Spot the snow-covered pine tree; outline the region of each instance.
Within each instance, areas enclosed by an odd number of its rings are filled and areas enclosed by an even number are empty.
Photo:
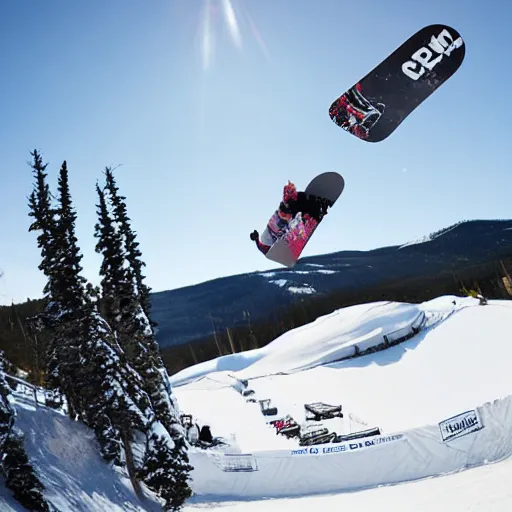
[[[134,299],[135,292],[133,283],[127,263],[120,231],[112,217],[105,199],[105,193],[97,183],[96,188],[99,199],[97,207],[98,221],[95,226],[95,236],[98,240],[96,246],[96,252],[102,254],[103,258],[100,270],[101,279],[102,307],[105,317],[115,332],[128,331],[127,336],[119,340],[123,348],[131,361],[136,358],[139,353],[145,351],[136,337],[138,325],[125,325],[134,317],[133,313],[136,306]]]
[[[143,268],[147,265],[141,258],[142,254],[139,248],[139,244],[136,240],[136,233],[132,230],[129,218],[127,212],[126,197],[119,194],[119,188],[115,180],[112,169],[108,167],[105,169],[106,187],[109,192],[114,212],[114,216],[123,237],[126,257],[136,288],[138,300],[142,308],[144,313],[152,326],[156,326],[156,323],[150,319],[150,296],[151,288],[144,283],[145,277],[142,273]]]
[[[39,231],[38,244],[41,249],[42,261],[39,268],[44,272],[48,280],[44,290],[45,311],[32,321],[40,327],[48,329],[51,333],[47,361],[47,384],[51,389],[62,392],[66,397],[70,417],[73,418],[80,414],[74,379],[79,363],[79,353],[80,313],[83,301],[85,279],[80,275],[81,270],[80,261],[82,257],[79,250],[75,233],[76,214],[73,209],[69,188],[67,164],[65,160],[60,168],[58,184],[58,208],[52,207],[52,197],[46,181],[46,167],[37,151],[34,151],[32,164],[35,180],[34,188],[29,200],[30,214],[35,219],[28,231]]]
[[[4,357],[3,352],[0,352],[0,453],[4,453],[4,446],[10,432],[14,424],[15,418],[15,412],[9,400],[9,395],[12,393],[4,375]]]
[[[155,324],[149,319],[149,288],[144,285],[141,270],[144,265],[140,259],[142,255],[135,240],[135,234],[131,229],[124,196],[120,196],[111,168],[106,168],[106,190],[108,194],[108,203],[105,190],[97,186],[99,200],[98,209],[98,221],[95,234],[98,239],[96,250],[103,255],[102,274],[102,288],[105,305],[119,305],[105,312],[106,317],[115,332],[133,367],[142,378],[145,390],[150,398],[158,420],[167,431],[168,441],[172,440],[172,446],[165,447],[165,442],[149,444],[146,453],[146,460],[150,460],[152,451],[157,450],[161,457],[168,458],[167,466],[173,469],[171,473],[166,472],[160,477],[171,486],[167,492],[173,495],[176,503],[190,495],[191,491],[188,482],[190,469],[184,430],[180,423],[178,406],[172,391],[166,369],[163,363],[153,328]]]
[[[0,469],[5,479],[5,486],[12,491],[15,499],[27,509],[43,512],[49,512],[49,506],[42,493],[44,486],[39,479],[28,459],[24,446],[22,433],[15,425],[16,412],[10,400],[11,390],[4,375],[5,360],[3,352],[0,352]]]
[[[188,456],[180,443],[184,443],[183,439],[171,440],[166,430],[154,428],[148,438],[148,444],[143,465],[139,472],[140,476],[150,488],[154,489],[165,500],[164,511],[179,511],[187,499],[192,496],[192,492],[188,484],[189,474],[193,468],[188,462]],[[171,485],[169,485],[169,475],[171,475]]]
[[[75,378],[81,367],[80,354],[81,344],[84,340],[83,333],[85,289],[86,279],[81,275],[82,267],[80,263],[82,258],[75,233],[76,213],[73,208],[69,186],[68,170],[66,161],[64,161],[59,171],[58,184],[58,206],[53,236],[56,256],[52,269],[55,275],[55,285],[51,311],[56,328],[54,340],[57,353],[57,359],[60,369],[60,385],[65,390],[68,401],[68,406],[72,414],[82,417],[82,407],[80,403],[80,390],[76,386]]]
[[[45,488],[39,479],[30,463],[24,448],[23,435],[15,426],[7,438],[4,448],[5,451],[2,458],[2,471],[5,476],[5,486],[12,491],[14,498],[28,510],[32,510],[40,512],[49,512],[50,508],[42,493]]]
[[[101,311],[106,319],[113,328],[119,320],[119,305],[120,299],[132,297],[133,289],[125,262],[125,256],[121,236],[110,215],[104,193],[97,182],[96,189],[99,200],[97,207],[98,220],[95,226],[95,236],[98,240],[95,249],[97,253],[102,254],[103,258],[100,268],[101,284]]]
[[[78,384],[84,397],[84,405],[86,409],[86,423],[94,428],[104,459],[118,465],[126,465],[135,490],[140,490],[137,478],[137,467],[133,461],[132,446],[136,431],[146,433],[156,418],[149,399],[144,391],[141,377],[128,365],[126,357],[108,323],[99,313],[95,296],[91,293],[87,298],[84,328],[85,342],[82,348],[83,353],[81,370],[77,377]]]
[[[189,473],[193,468],[188,464],[188,457],[179,439],[175,443],[165,428],[157,419],[149,398],[143,389],[143,382],[139,374],[126,363],[126,358],[107,322],[99,314],[92,311],[87,339],[89,357],[88,361],[93,371],[88,370],[87,363],[83,367],[83,385],[88,394],[90,424],[94,426],[97,437],[102,442],[102,455],[117,464],[121,463],[119,449],[121,441],[125,451],[125,460],[133,485],[137,490],[138,484],[136,479],[140,479],[151,489],[168,502],[173,504],[173,508],[167,510],[180,510],[185,500],[192,494],[188,485]],[[142,468],[136,467],[131,446],[135,439],[135,430],[144,433],[146,440]],[[146,471],[148,461],[158,461],[159,466]],[[114,438],[120,441],[114,443]]]
[[[128,276],[133,284],[133,298],[125,303],[124,318],[133,325],[128,329],[124,326],[128,333],[135,331],[142,351],[136,353],[132,362],[147,384],[146,390],[150,396],[158,418],[166,427],[169,431],[179,429],[179,413],[177,403],[173,395],[167,371],[163,362],[155,335],[154,328],[156,324],[150,317],[150,288],[143,283],[145,278],[142,274],[142,270],[145,264],[142,260],[142,255],[127,212],[126,198],[120,194],[112,169],[107,167],[105,170],[106,188],[108,190],[113,219],[118,228],[123,245],[125,258],[129,272]]]
[[[104,459],[120,464],[125,460],[136,492],[139,488],[130,445],[138,429],[145,435],[157,419],[150,400],[144,389],[142,378],[130,365],[109,325],[99,313],[95,298],[96,292],[91,285],[84,286],[85,280],[81,275],[80,261],[81,257],[74,231],[76,216],[73,210],[69,191],[67,165],[63,163],[59,175],[59,208],[51,208],[51,197],[43,173],[45,168],[38,154],[34,151],[36,182],[30,203],[35,221],[30,230],[39,230],[47,226],[47,237],[38,239],[43,255],[50,255],[41,267],[48,277],[45,312],[39,318],[41,327],[50,330],[52,335],[52,354],[54,383],[66,394],[71,417],[79,419],[95,430]],[[45,211],[41,206],[41,197],[49,204]],[[47,211],[47,221],[42,212]]]
[[[43,164],[41,155],[35,149],[31,154],[33,158],[32,168],[35,181],[32,192],[29,197],[29,216],[34,219],[29,228],[29,232],[38,231],[37,244],[41,251],[41,261],[38,268],[48,277],[43,290],[43,297],[47,311],[52,303],[55,285],[52,264],[56,256],[54,252],[53,234],[55,226],[54,210],[52,204],[52,196],[47,181],[46,164]],[[47,386],[57,392],[61,391],[59,387],[59,367],[55,345],[51,339],[48,348],[48,356],[46,376]],[[42,329],[44,325],[50,324],[46,311],[30,319],[31,325],[36,331]]]

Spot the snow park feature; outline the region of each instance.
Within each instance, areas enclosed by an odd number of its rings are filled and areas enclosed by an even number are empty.
[[[319,506],[329,511],[351,506],[367,511],[375,507],[402,512],[451,509],[458,511],[511,510],[512,500],[509,483],[512,451],[512,405],[509,363],[512,352],[509,331],[512,302],[447,296],[419,304],[383,302],[346,307],[284,334],[262,349],[224,357],[188,368],[170,378],[180,409],[182,422],[190,432],[193,496],[186,504],[183,511],[250,512]],[[126,473],[105,463],[98,452],[94,431],[66,417],[66,409],[55,410],[45,406],[49,392],[7,375],[12,391],[10,398],[16,409],[16,423],[25,434],[25,449],[44,487],[44,496],[58,511],[161,511],[161,501],[145,488],[142,497],[136,495]],[[2,485],[0,511],[21,512],[25,510]],[[262,414],[275,407],[275,415]]]
[[[507,332],[512,312],[512,302],[489,300],[484,306],[479,299],[446,296],[420,304],[385,302],[365,304],[340,309],[309,324],[288,332],[261,349],[223,357],[188,368],[170,378],[182,411],[192,415],[199,425],[208,425],[214,437],[221,441],[215,448],[192,447],[189,454],[194,467],[192,488],[197,502],[272,498],[280,499],[358,490],[438,476],[505,459],[512,455],[512,397],[508,362],[512,352]],[[275,408],[276,414],[268,416],[261,413],[260,400]]]

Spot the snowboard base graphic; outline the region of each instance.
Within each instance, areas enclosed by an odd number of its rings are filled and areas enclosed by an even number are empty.
[[[445,25],[437,24],[425,27],[412,36],[363,78],[332,103],[329,109],[329,115],[336,125],[364,141],[377,142],[384,140],[422,103],[457,71],[465,58],[465,44],[459,33],[454,29]]]
[[[303,215],[299,212],[288,224],[282,235],[271,247],[265,256],[268,259],[274,261],[290,268],[294,267],[304,248],[323,219],[319,222],[308,215]],[[344,189],[345,183],[343,177],[339,174],[335,172],[326,172],[315,177],[308,185],[305,190],[306,194],[323,198],[328,200],[334,205]]]

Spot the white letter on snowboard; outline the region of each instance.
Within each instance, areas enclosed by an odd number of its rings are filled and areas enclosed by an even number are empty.
[[[453,50],[462,46],[462,38],[458,38],[455,42],[447,30],[443,29],[437,37],[432,36],[428,48],[423,47],[416,51],[411,57],[412,60],[403,63],[402,68],[403,73],[413,80],[417,80],[425,73],[426,69],[431,70],[442,60],[444,55],[449,56]],[[431,61],[433,55],[432,51],[439,55]]]

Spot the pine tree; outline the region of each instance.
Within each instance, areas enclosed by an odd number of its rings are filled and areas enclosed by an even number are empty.
[[[46,170],[47,164],[43,164],[41,155],[35,149],[31,154],[34,160],[31,165],[35,181],[32,193],[29,197],[29,205],[30,209],[29,216],[34,219],[29,228],[29,232],[36,231],[40,232],[37,238],[38,247],[41,249],[42,260],[38,268],[44,272],[48,279],[43,291],[46,299],[53,297],[53,275],[51,272],[52,263],[55,256],[53,252],[53,233],[55,224],[54,215],[54,211],[52,207],[52,197],[50,191],[49,186],[46,182],[47,176]]]
[[[3,353],[0,351],[0,453],[4,452],[5,448],[5,444],[14,424],[15,418],[15,412],[9,400],[9,395],[11,394],[11,390],[3,373],[4,368],[3,361]]]
[[[37,476],[28,458],[24,448],[23,437],[20,432],[16,432],[14,428],[12,432],[8,437],[4,446],[5,452],[2,461],[2,469],[5,476],[5,486],[12,491],[14,498],[28,510],[34,510],[40,512],[49,512],[49,507],[42,493],[45,488]]]
[[[72,209],[68,181],[66,161],[62,165],[59,178],[60,208],[56,209],[52,204],[52,196],[46,181],[47,175],[45,171],[47,164],[43,164],[41,156],[35,150],[32,154],[34,158],[33,167],[35,182],[29,201],[30,211],[29,216],[35,218],[28,231],[39,231],[38,244],[41,250],[42,260],[39,266],[48,279],[44,289],[45,312],[36,319],[43,325],[54,330],[55,334],[49,348],[50,355],[48,373],[51,383],[56,387],[63,384],[66,379],[65,370],[61,375],[63,356],[71,356],[66,353],[68,348],[57,329],[64,326],[81,304],[82,285],[84,280],[79,274],[81,268],[79,263],[81,258],[74,233],[74,223],[76,216]]]
[[[29,228],[29,232],[38,231],[37,244],[41,251],[41,262],[38,268],[43,271],[47,279],[43,292],[43,298],[45,305],[45,311],[41,314],[37,315],[30,319],[31,328],[36,332],[52,327],[53,322],[51,320],[54,309],[54,298],[56,294],[56,276],[53,266],[54,262],[57,258],[56,251],[56,245],[54,241],[55,225],[55,211],[52,205],[52,197],[47,181],[46,164],[43,164],[41,155],[35,149],[31,154],[33,158],[32,168],[35,182],[29,200],[30,211],[28,215],[34,219]],[[60,368],[58,354],[58,347],[55,338],[51,335],[47,350],[47,365],[46,378],[48,387],[56,392],[65,392],[60,387]]]
[[[114,293],[107,284],[115,282],[118,289],[114,292],[120,299],[121,312],[117,322],[111,321],[111,325],[118,332],[121,344],[129,356],[131,363],[144,380],[149,397],[150,396],[158,418],[169,431],[179,422],[179,415],[169,382],[167,372],[160,353],[153,328],[155,324],[149,317],[149,296],[150,288],[143,283],[142,269],[145,265],[140,258],[142,254],[139,249],[135,234],[131,228],[124,196],[121,196],[111,169],[107,167],[105,171],[106,183],[112,212],[110,212],[106,204],[104,192],[97,188],[100,200],[98,207],[99,222],[95,233],[99,240],[96,251],[103,253],[105,266],[109,269],[109,277],[103,279],[103,294],[108,297],[108,293]],[[122,277],[121,282],[115,276]],[[112,231],[117,232],[117,236]]]
[[[58,208],[53,208],[44,166],[38,153],[34,152],[33,170],[36,179],[29,203],[34,220],[30,231],[39,231],[38,244],[41,249],[42,261],[40,267],[48,278],[45,290],[46,311],[37,318],[39,327],[51,332],[48,373],[52,384],[65,394],[71,417],[81,420],[95,431],[103,458],[118,465],[126,463],[134,488],[138,491],[137,470],[132,448],[138,430],[147,437],[146,461],[156,456],[168,468],[156,482],[150,474],[143,476],[144,481],[163,496],[176,510],[191,493],[187,483],[190,471],[183,430],[179,424],[178,411],[160,355],[149,316],[149,288],[143,284],[141,254],[127,218],[125,200],[115,192],[110,197],[110,210],[103,191],[97,186],[99,201],[95,234],[98,239],[96,250],[104,256],[101,268],[102,309],[105,319],[99,312],[96,292],[81,275],[81,256],[75,233],[76,214],[72,205],[66,161],[60,168],[58,186]],[[161,438],[158,442],[152,442],[156,431]],[[13,451],[18,446],[13,439]]]
[[[84,328],[86,339],[83,349],[84,355],[81,370],[77,376],[77,383],[80,387],[86,411],[86,423],[94,429],[100,444],[103,458],[117,465],[124,465],[125,459],[133,484],[137,489],[136,474],[137,469],[131,461],[131,443],[134,437],[134,431],[146,432],[155,416],[149,398],[143,389],[142,379],[127,363],[126,358],[109,325],[99,313],[97,305],[91,298],[86,305],[89,310]]]
[[[102,274],[102,291],[105,304],[119,304],[119,309],[111,309],[106,315],[132,367],[141,376],[144,388],[151,401],[157,420],[153,426],[161,425],[166,435],[159,431],[158,440],[150,433],[151,440],[146,451],[144,469],[140,473],[147,485],[155,489],[178,507],[191,493],[188,481],[191,468],[186,450],[185,434],[179,420],[179,412],[160,353],[153,328],[155,324],[149,317],[149,288],[143,282],[142,269],[144,265],[135,235],[131,228],[124,196],[120,196],[111,168],[105,168],[107,196],[97,185],[98,200],[98,219],[95,234],[98,239],[96,250],[103,255]],[[162,468],[155,478],[151,467],[154,456]]]
[[[165,500],[164,510],[175,511],[180,510],[187,499],[192,496],[192,492],[188,484],[189,474],[193,468],[188,463],[188,457],[185,451],[185,458],[183,458],[184,448],[182,440],[174,441],[167,437],[167,433],[154,429],[150,435],[148,441],[148,447],[145,454],[144,462],[139,474],[146,484]]]
[[[45,512],[49,512],[49,507],[42,493],[44,487],[30,463],[25,451],[22,432],[15,426],[16,412],[9,399],[11,392],[3,372],[5,364],[4,354],[0,351],[0,449],[1,459],[0,468],[5,480],[6,487],[12,491],[15,499],[27,509]]]
[[[108,323],[100,316],[96,300],[97,292],[91,285],[84,286],[86,281],[81,275],[80,254],[75,233],[76,214],[73,209],[69,188],[67,164],[63,162],[59,174],[59,208],[53,209],[48,199],[48,236],[39,242],[43,253],[50,255],[41,267],[48,277],[49,281],[45,312],[40,318],[40,327],[48,330],[52,333],[51,358],[54,381],[66,396],[71,418],[79,419],[94,429],[104,458],[120,465],[124,457],[129,458],[131,448],[130,444],[135,430],[146,431],[155,418],[149,397],[145,393],[140,375],[129,365],[126,357]],[[40,197],[49,198],[49,190],[43,178],[38,180],[35,185],[31,203],[32,212],[36,220],[32,227],[34,231],[45,226]],[[42,162],[36,153],[34,166],[37,177],[41,177]],[[137,469],[132,465],[128,469],[131,476],[135,475]],[[138,482],[133,478],[134,487]]]
[[[56,359],[60,371],[59,383],[67,398],[71,418],[75,415],[81,417],[82,408],[80,404],[80,390],[76,388],[75,378],[81,366],[80,355],[80,345],[83,341],[82,325],[84,321],[84,303],[86,279],[80,275],[82,270],[80,263],[82,258],[75,233],[76,214],[73,208],[69,186],[67,163],[64,161],[59,171],[58,186],[58,195],[59,207],[56,211],[56,216],[53,235],[55,259],[52,266],[52,271],[55,276],[55,285],[50,310],[55,330],[53,350],[53,359]]]
[[[188,456],[185,445],[184,437],[176,437],[174,441],[175,445],[171,452],[171,461],[172,459],[171,469],[174,477],[175,483],[172,490],[172,495],[169,496],[168,503],[171,511],[180,510],[185,501],[192,496],[192,490],[189,485],[190,473],[194,468],[190,465]]]
[[[131,227],[131,221],[127,213],[126,197],[119,194],[119,189],[115,180],[112,169],[107,167],[105,171],[106,183],[106,187],[109,191],[114,212],[114,217],[119,224],[119,228],[124,239],[127,260],[133,277],[139,303],[144,313],[152,327],[156,326],[156,323],[150,319],[150,296],[151,288],[144,283],[145,277],[142,273],[143,269],[146,265],[142,260],[142,254],[139,248],[139,244],[136,240],[136,234]]]
[[[55,227],[54,235],[59,257],[55,262],[54,269],[58,276],[58,285],[54,299],[61,303],[66,309],[60,313],[67,314],[77,310],[83,305],[86,279],[81,276],[82,268],[80,264],[82,258],[75,233],[76,213],[73,208],[69,186],[67,163],[64,161],[60,169],[58,181],[59,202],[58,217]]]
[[[102,297],[102,311],[107,321],[113,326],[118,321],[119,309],[119,300],[132,295],[133,291],[125,264],[125,256],[123,252],[122,240],[119,232],[115,227],[107,205],[104,192],[97,182],[96,189],[99,200],[97,207],[98,221],[95,226],[95,236],[98,240],[95,248],[96,252],[102,254],[103,258],[100,269]]]

